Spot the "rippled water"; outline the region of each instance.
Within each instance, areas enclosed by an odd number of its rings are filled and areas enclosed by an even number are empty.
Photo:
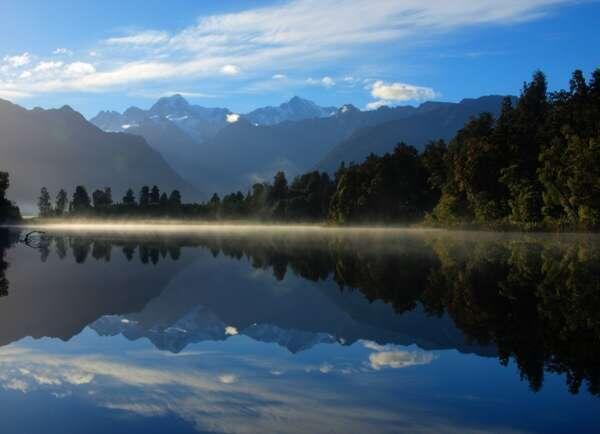
[[[0,231],[4,261],[0,266],[0,407],[2,433],[238,433],[597,432],[600,413],[600,239],[587,236],[537,236],[404,231],[352,231],[304,229],[236,230],[227,227],[176,231],[138,230],[117,233],[110,228],[56,227],[23,242],[23,233]]]

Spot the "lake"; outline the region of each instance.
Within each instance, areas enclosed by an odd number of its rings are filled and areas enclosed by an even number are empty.
[[[24,241],[25,231],[0,229],[0,347],[0,410],[2,433],[358,433],[549,433],[598,432],[600,409],[600,237],[585,235],[527,235],[404,230],[328,230],[306,227],[160,227],[149,225],[118,231],[112,226],[52,226]]]

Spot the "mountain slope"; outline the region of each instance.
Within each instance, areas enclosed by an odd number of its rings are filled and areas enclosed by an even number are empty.
[[[128,187],[138,189],[145,184],[156,184],[165,189],[179,189],[185,197],[198,197],[197,190],[179,176],[165,161],[159,153],[151,148],[142,137],[121,133],[106,133],[87,121],[78,113],[67,106],[60,109],[48,110],[38,109],[29,110],[0,99],[0,155],[3,169],[11,174],[10,196],[31,212],[42,185],[54,193],[60,188],[71,189],[80,183],[90,189],[111,186],[116,199],[120,197]]]
[[[343,106],[332,116],[266,126],[256,126],[242,118],[237,122],[224,128],[212,139],[203,145],[204,155],[211,156],[195,163],[198,170],[189,180],[210,191],[227,191],[247,188],[254,182],[270,179],[277,170],[284,170],[289,177],[316,168],[331,171],[335,170],[341,161],[360,161],[371,152],[380,153],[390,149],[401,140],[421,148],[427,141],[440,138],[449,139],[460,129],[469,118],[485,111],[496,114],[500,111],[502,96],[492,96],[456,103],[429,102],[417,107],[408,106],[391,108],[385,107],[372,111],[361,111],[350,105]]]
[[[392,151],[395,145],[402,141],[419,149],[423,148],[428,141],[439,139],[450,140],[465,123],[472,117],[484,112],[491,112],[495,117],[499,114],[503,96],[486,96],[475,99],[466,99],[458,103],[444,103],[430,102],[422,104],[415,112],[408,117],[390,121],[357,130],[347,139],[341,142],[328,152],[316,167],[321,170],[331,172],[335,171],[342,161],[360,163],[371,153],[380,155]]]

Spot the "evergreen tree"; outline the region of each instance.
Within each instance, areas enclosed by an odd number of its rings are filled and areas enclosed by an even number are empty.
[[[286,199],[288,192],[288,184],[284,172],[278,171],[274,177],[273,185],[269,193],[269,202],[274,205],[276,202],[281,200]]]
[[[125,195],[122,200],[123,204],[129,207],[132,207],[136,205],[136,200],[135,195],[132,189],[130,189],[132,188],[128,189]]]
[[[143,186],[140,192],[139,199],[139,203],[140,207],[145,207],[149,205],[150,201],[150,191],[148,186]]]
[[[6,198],[6,192],[10,185],[9,178],[9,174],[5,172],[0,172],[0,222],[8,222],[17,221],[21,219],[21,215],[18,207],[16,206]]]
[[[48,217],[52,215],[52,207],[50,195],[46,187],[42,187],[38,201],[38,208],[40,217]]]
[[[165,191],[160,196],[159,202],[161,207],[166,208],[168,204],[168,197]]]
[[[181,206],[182,200],[180,192],[177,190],[173,190],[169,196],[168,203],[169,201],[169,206],[172,208],[177,208]]]
[[[105,193],[103,190],[97,189],[93,191],[92,196],[92,203],[94,208],[99,209],[105,207],[106,199]]]
[[[105,187],[104,192],[104,205],[108,207],[113,205],[112,191],[111,187]]]
[[[56,197],[55,204],[55,211],[56,215],[60,216],[64,214],[67,210],[68,206],[68,197],[67,193],[64,189],[60,189]]]
[[[159,204],[160,200],[160,191],[159,189],[155,184],[150,191],[149,199],[149,203],[155,205]]]
[[[80,213],[89,211],[91,207],[91,201],[88,192],[84,186],[78,185],[80,186],[76,186],[75,190],[72,197],[71,204],[71,208],[72,212],[76,213]]]

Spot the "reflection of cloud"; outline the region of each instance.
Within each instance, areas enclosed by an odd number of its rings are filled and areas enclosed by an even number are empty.
[[[237,335],[238,333],[238,331],[236,327],[231,326],[227,326],[225,329],[225,334],[230,336]]]
[[[386,349],[386,346],[378,344],[378,343],[372,341],[364,340],[360,342],[362,343],[362,344],[365,348],[370,349],[377,351],[382,351]]]
[[[398,351],[381,351],[383,352],[372,353],[369,357],[369,362],[371,367],[376,370],[384,368],[403,368],[411,366],[427,364],[433,360],[433,354],[429,353]]]
[[[219,381],[224,384],[232,384],[236,382],[237,380],[237,376],[233,374],[223,374],[218,377]]]
[[[319,371],[322,373],[328,373],[332,371],[334,367],[330,364],[328,363],[324,363],[319,367]]]
[[[13,390],[17,390],[22,392],[25,393],[29,390],[29,387],[27,383],[21,380],[17,379],[12,379],[7,382],[2,386],[6,389]]]
[[[173,414],[193,425],[199,431],[222,432],[245,434],[274,432],[290,434],[337,432],[356,434],[371,432],[386,434],[398,433],[398,426],[410,427],[410,432],[434,433],[438,432],[461,433],[474,433],[478,430],[449,425],[447,421],[430,417],[423,421],[421,413],[415,416],[397,411],[399,407],[387,409],[375,406],[369,398],[359,393],[346,393],[363,387],[363,381],[355,382],[356,375],[344,376],[345,386],[340,393],[330,382],[303,375],[303,365],[285,355],[280,358],[275,354],[231,355],[221,352],[201,351],[202,357],[192,360],[187,357],[163,357],[161,353],[145,352],[130,352],[126,361],[103,354],[86,356],[37,352],[11,346],[0,350],[0,383],[2,387],[26,393],[37,389],[57,398],[69,396],[87,401],[105,409],[125,411],[143,417],[153,417]],[[314,371],[351,372],[336,359],[335,364],[327,362],[315,365]],[[384,363],[388,353],[403,353],[381,345]],[[367,368],[368,373],[353,372],[357,375],[386,375]],[[59,380],[39,383],[36,377]],[[283,369],[291,374],[274,378],[282,372],[277,369]],[[262,373],[267,375],[245,375],[249,372]],[[244,382],[238,381],[243,376]]]

